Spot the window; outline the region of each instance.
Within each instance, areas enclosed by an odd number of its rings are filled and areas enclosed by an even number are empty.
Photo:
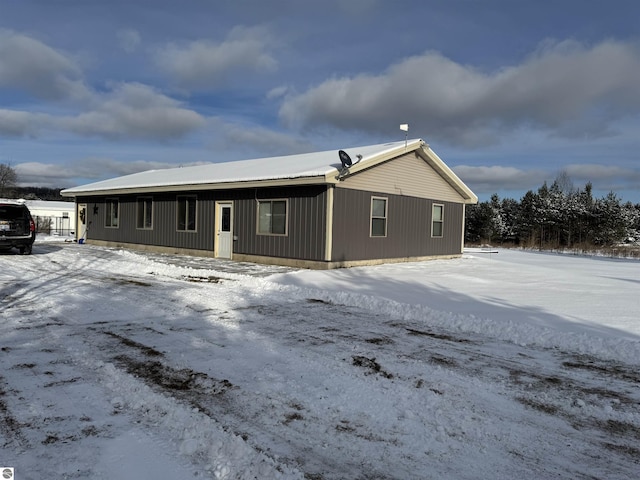
[[[153,202],[151,197],[138,197],[137,202],[137,229],[152,229],[153,226],[152,223]]]
[[[444,205],[438,204],[434,204],[432,210],[432,237],[443,237],[444,212]]]
[[[370,233],[371,237],[386,237],[387,233],[387,198],[372,197],[371,206],[371,218]]]
[[[105,206],[106,210],[105,219],[105,227],[116,228],[119,226],[119,199],[107,199]]]
[[[177,196],[177,231],[196,231],[196,196]]]
[[[287,200],[260,200],[258,203],[258,234],[287,235]]]
[[[231,206],[225,205],[221,207],[220,230],[223,232],[231,232]]]

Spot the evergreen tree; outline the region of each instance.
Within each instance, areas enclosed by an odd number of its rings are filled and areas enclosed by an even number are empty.
[[[500,200],[497,194],[492,195],[490,201],[481,202],[467,208],[466,223],[466,240],[470,242],[494,242],[514,241],[525,246],[544,248],[549,247],[556,248],[580,246],[609,246],[625,241],[640,242],[640,204],[633,205],[630,201],[623,205],[615,193],[611,192],[603,198],[594,200],[591,183],[587,183],[583,189],[575,189],[567,174],[562,172],[549,188],[546,182],[536,192],[530,190],[518,201],[511,199]]]
[[[518,221],[520,206],[517,200],[506,198],[502,200],[501,208],[502,226],[503,224],[502,240],[509,242],[513,241],[517,242],[519,241],[518,234]]]
[[[492,234],[492,224],[493,212],[489,203],[487,202],[481,202],[475,205],[468,206],[466,210],[465,229],[465,239],[469,242],[474,243],[490,241]]]
[[[539,196],[530,189],[522,198],[520,202],[520,209],[517,224],[517,233],[522,243],[526,246],[534,246],[537,242],[539,229],[537,216],[539,200]]]
[[[593,244],[598,245],[607,246],[624,241],[627,230],[622,213],[622,207],[619,199],[614,192],[610,192],[605,198],[596,200],[594,207],[594,215],[596,219],[594,226],[596,226],[592,233],[593,237]]]
[[[640,204],[634,205],[630,202],[626,202],[622,207],[622,215],[625,226],[625,235],[624,242],[635,242],[640,241],[639,234],[640,236]]]

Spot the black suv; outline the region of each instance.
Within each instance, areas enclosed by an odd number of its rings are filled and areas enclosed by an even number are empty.
[[[36,231],[35,224],[29,210],[26,205],[20,203],[4,202],[0,202],[0,250],[9,250],[14,247],[19,249],[21,254],[31,254],[36,235]]]

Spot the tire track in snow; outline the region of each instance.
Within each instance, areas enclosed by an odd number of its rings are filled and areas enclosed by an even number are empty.
[[[29,274],[33,292],[22,289],[15,310],[27,304],[18,335],[25,340],[27,332],[50,336],[60,345],[53,348],[61,362],[51,388],[60,391],[75,384],[62,382],[80,377],[106,396],[107,407],[120,412],[116,415],[167,441],[169,455],[180,452],[198,470],[221,477],[239,459],[260,458],[260,448],[266,453],[265,465],[275,474],[298,462],[311,478],[379,478],[411,478],[428,461],[434,472],[451,472],[448,461],[482,448],[501,452],[505,463],[491,466],[496,475],[533,472],[547,477],[574,478],[611,474],[623,477],[638,466],[634,460],[638,406],[634,378],[623,363],[575,357],[575,353],[521,346],[443,325],[450,317],[419,310],[393,309],[393,302],[371,301],[371,309],[356,306],[365,300],[270,285],[262,279],[247,281],[243,292],[222,283],[190,286],[179,278],[189,269],[136,262],[119,262],[115,252],[95,249],[83,251],[85,258],[71,258],[64,270],[47,272],[43,262]],[[165,389],[155,390],[114,358],[122,353],[143,367],[144,350],[161,352],[169,376],[189,369],[212,378],[226,378],[239,389],[226,391],[227,403],[214,399],[194,412],[194,405]],[[70,303],[91,300],[91,295],[101,310],[90,313],[95,322],[51,300],[63,295]],[[422,410],[396,412],[394,422],[383,423],[372,413],[385,408],[384,397]],[[243,342],[264,351],[250,359],[266,359],[265,364],[242,365]],[[35,308],[39,303],[55,310],[56,321]],[[375,458],[364,459],[357,453],[363,445]],[[234,277],[205,269],[203,276]],[[515,425],[523,437],[510,437],[509,429]],[[394,377],[376,375],[375,364]],[[373,361],[354,366],[353,356]],[[186,377],[177,378],[193,389],[199,388]],[[212,306],[209,297],[229,298]],[[277,462],[275,451],[282,452],[285,460]],[[390,418],[390,411],[380,411],[380,418]],[[293,378],[302,371],[310,378]],[[85,290],[78,279],[90,282]],[[287,370],[285,361],[298,364]],[[146,278],[148,269],[158,274]],[[504,415],[499,406],[509,407]]]

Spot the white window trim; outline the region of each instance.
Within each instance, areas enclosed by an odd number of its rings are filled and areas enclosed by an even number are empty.
[[[262,236],[271,236],[284,237],[288,236],[289,212],[289,198],[274,198],[272,199],[258,199],[256,205],[256,234]],[[260,203],[282,202],[283,200],[285,203],[285,233],[273,233],[269,232],[265,233],[260,231]]]
[[[445,209],[444,204],[434,203],[432,206],[431,230],[431,238],[444,238]],[[441,207],[442,216],[441,214],[441,220],[436,221],[434,213],[436,207]],[[436,222],[441,224],[442,228],[441,229],[441,235],[434,235],[434,226]]]
[[[370,229],[369,227],[370,238],[386,238],[388,233],[388,224],[389,210],[388,212],[389,204],[388,197],[373,196],[371,197],[370,212]],[[373,219],[374,221],[373,208],[374,200],[385,200],[385,217],[375,217],[376,219],[383,218],[384,220],[384,235],[373,235]]]

